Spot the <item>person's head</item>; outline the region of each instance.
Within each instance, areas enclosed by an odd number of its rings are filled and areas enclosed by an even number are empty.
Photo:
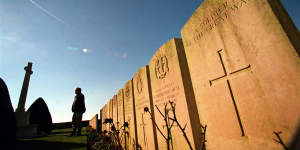
[[[75,90],[75,94],[80,94],[81,92],[81,88],[79,87],[78,86]]]

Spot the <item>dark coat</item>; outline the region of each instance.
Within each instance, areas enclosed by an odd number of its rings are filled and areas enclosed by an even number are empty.
[[[85,99],[83,94],[81,93],[79,94],[77,94],[74,99],[74,101],[72,107],[72,112],[77,113],[85,113],[86,109],[85,104]]]

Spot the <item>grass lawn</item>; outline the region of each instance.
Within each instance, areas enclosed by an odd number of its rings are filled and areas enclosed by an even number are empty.
[[[86,150],[86,139],[87,141],[85,128],[82,129],[82,132],[83,136],[75,136],[71,137],[67,136],[70,135],[72,130],[73,129],[70,128],[66,129],[61,129],[53,130],[51,134],[45,137],[34,138],[30,139],[19,139],[17,142],[17,150],[67,150]]]

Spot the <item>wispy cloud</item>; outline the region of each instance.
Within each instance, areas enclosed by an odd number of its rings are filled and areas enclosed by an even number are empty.
[[[68,25],[64,22],[66,21],[64,21],[60,18],[55,15],[47,10],[41,6],[36,2],[32,0],[29,0],[31,3],[44,12],[49,15],[49,16],[53,18],[61,23],[66,24],[64,25]]]
[[[0,40],[3,40],[12,42],[16,42],[20,39],[18,37],[10,36],[0,36]]]
[[[128,57],[128,55],[125,51],[122,56],[122,58],[127,59]]]
[[[127,52],[123,52],[112,50],[107,50],[106,53],[109,57],[113,57],[118,58],[127,59],[128,57],[128,53]]]
[[[119,52],[115,51],[113,52],[113,56],[118,57],[119,57]]]
[[[71,46],[67,46],[66,49],[69,51],[73,51],[87,53],[92,53],[93,51],[93,50],[88,48],[84,48],[80,49],[81,48]]]

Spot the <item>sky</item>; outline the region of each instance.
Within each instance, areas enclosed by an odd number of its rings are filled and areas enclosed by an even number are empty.
[[[26,111],[38,97],[42,97],[47,104],[51,114],[53,122],[64,122],[71,121],[72,116],[71,107],[75,96],[74,89],[81,86],[85,99],[87,111],[83,116],[83,120],[90,120],[108,102],[141,67],[147,64],[157,49],[170,39],[175,37],[180,38],[180,30],[204,0],[0,0],[0,76],[7,84],[14,110],[17,106],[25,74],[24,68],[29,61],[33,63],[32,73],[25,106]],[[300,28],[300,0],[281,0],[298,29]]]

